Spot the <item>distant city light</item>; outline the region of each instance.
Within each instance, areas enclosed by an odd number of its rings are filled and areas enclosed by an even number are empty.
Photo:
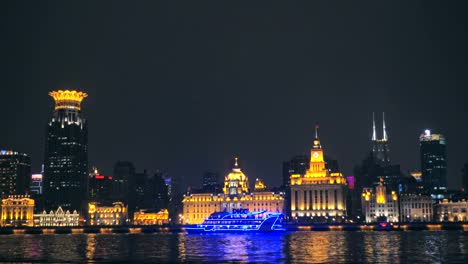
[[[425,132],[425,136],[428,137],[432,136],[431,135],[431,131],[428,129],[427,129],[423,132]]]

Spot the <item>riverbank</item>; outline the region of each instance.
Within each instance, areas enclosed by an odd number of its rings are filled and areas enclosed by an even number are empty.
[[[293,224],[285,225],[286,231],[422,231],[427,230],[431,231],[452,230],[468,231],[468,223],[405,223],[401,224],[315,224],[301,225]],[[133,234],[140,233],[160,233],[164,232],[177,233],[185,232],[184,226],[82,226],[78,227],[4,227],[0,228],[0,235],[19,234],[71,234],[94,233],[99,233],[103,234],[110,233],[129,233]]]

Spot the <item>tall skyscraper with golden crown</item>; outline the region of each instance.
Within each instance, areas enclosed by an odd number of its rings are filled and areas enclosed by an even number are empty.
[[[346,188],[347,184],[345,179],[341,173],[337,172],[330,173],[325,167],[324,154],[318,135],[318,125],[316,129],[315,137],[311,151],[309,167],[305,174],[292,174],[290,178],[291,186],[291,215],[293,218],[300,217],[314,217],[318,216],[327,217],[337,217],[346,215]]]
[[[83,99],[87,97],[87,93],[71,90],[59,90],[48,93],[55,100],[55,107],[51,118],[47,126],[44,166],[44,186],[45,206],[47,210],[56,210],[59,206],[66,210],[82,212],[86,209],[87,201],[88,161],[88,138],[87,123],[81,112],[81,103]]]
[[[250,192],[249,185],[249,180],[240,167],[236,157],[234,166],[231,171],[225,176],[224,183],[223,193],[197,193],[185,195],[183,199],[183,214],[180,220],[182,224],[198,224],[202,223],[204,219],[208,217],[215,212],[231,212],[235,209],[247,209],[252,212],[255,211],[265,210],[269,212],[278,212],[282,213],[284,210],[284,194],[268,191],[265,185],[260,179],[256,179],[254,192]]]

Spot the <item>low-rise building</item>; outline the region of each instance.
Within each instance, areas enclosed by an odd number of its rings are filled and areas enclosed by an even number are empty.
[[[435,207],[436,217],[436,221],[445,222],[453,222],[468,221],[468,202],[464,199],[457,201],[449,201],[448,199],[444,199],[436,204]]]
[[[61,207],[60,207],[54,212],[51,210],[48,214],[45,210],[40,214],[34,214],[34,222],[35,226],[48,227],[74,226],[79,226],[79,215],[75,209],[72,214],[68,209],[65,213]]]
[[[374,188],[364,188],[362,194],[361,201],[362,206],[362,210],[365,215],[365,222],[369,223],[374,222],[384,221],[391,222],[399,222],[399,215],[398,198],[396,192],[394,191],[387,193],[386,187],[382,183]]]
[[[183,199],[183,215],[179,216],[182,224],[200,224],[214,212],[231,212],[235,209],[247,209],[252,212],[255,211],[265,210],[269,212],[274,212],[283,213],[284,209],[284,193],[276,193],[267,190],[265,185],[262,181],[257,181],[256,188],[253,192],[249,192],[249,182],[248,178],[242,171],[237,162],[237,157],[233,170],[225,177],[224,184],[223,193],[202,193],[185,195]]]
[[[107,205],[102,205],[96,202],[92,202],[88,204],[89,225],[123,225],[127,223],[128,215],[128,210],[127,205],[121,202],[115,202],[111,204]]]
[[[34,226],[34,210],[35,200],[31,199],[29,195],[9,195],[7,198],[3,199],[1,205],[1,217],[0,226]]]
[[[137,225],[159,225],[168,224],[169,222],[169,213],[167,209],[163,209],[158,212],[154,212],[142,210],[139,211],[134,213],[134,224]]]
[[[400,197],[400,207],[401,221],[406,222],[429,222],[433,221],[433,209],[432,200],[431,196],[418,194],[402,194]]]

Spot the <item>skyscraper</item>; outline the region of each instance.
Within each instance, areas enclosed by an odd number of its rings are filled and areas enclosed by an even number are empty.
[[[390,161],[389,156],[389,142],[387,132],[386,133],[385,115],[386,114],[382,113],[382,119],[383,125],[382,129],[383,133],[383,137],[382,138],[378,138],[376,129],[374,112],[373,115],[373,123],[372,144],[372,152],[374,156],[380,164],[381,165],[385,165],[383,166],[389,165]]]
[[[11,195],[23,195],[29,190],[30,178],[31,163],[30,158],[27,154],[12,151],[0,150],[0,195],[4,197]]]
[[[446,144],[444,136],[440,134],[431,134],[430,130],[426,129],[420,136],[420,146],[421,166],[422,178],[424,186],[431,194],[435,194],[441,191],[445,191],[447,188],[447,180],[446,176],[447,172],[446,147]]]
[[[47,126],[44,167],[44,192],[46,205],[46,209],[57,209],[60,205],[63,210],[78,211],[84,212],[87,203],[88,163],[88,138],[87,123],[82,114],[81,109],[81,101],[88,96],[84,92],[65,90],[59,90],[48,93],[55,101],[55,106],[52,117]]]

